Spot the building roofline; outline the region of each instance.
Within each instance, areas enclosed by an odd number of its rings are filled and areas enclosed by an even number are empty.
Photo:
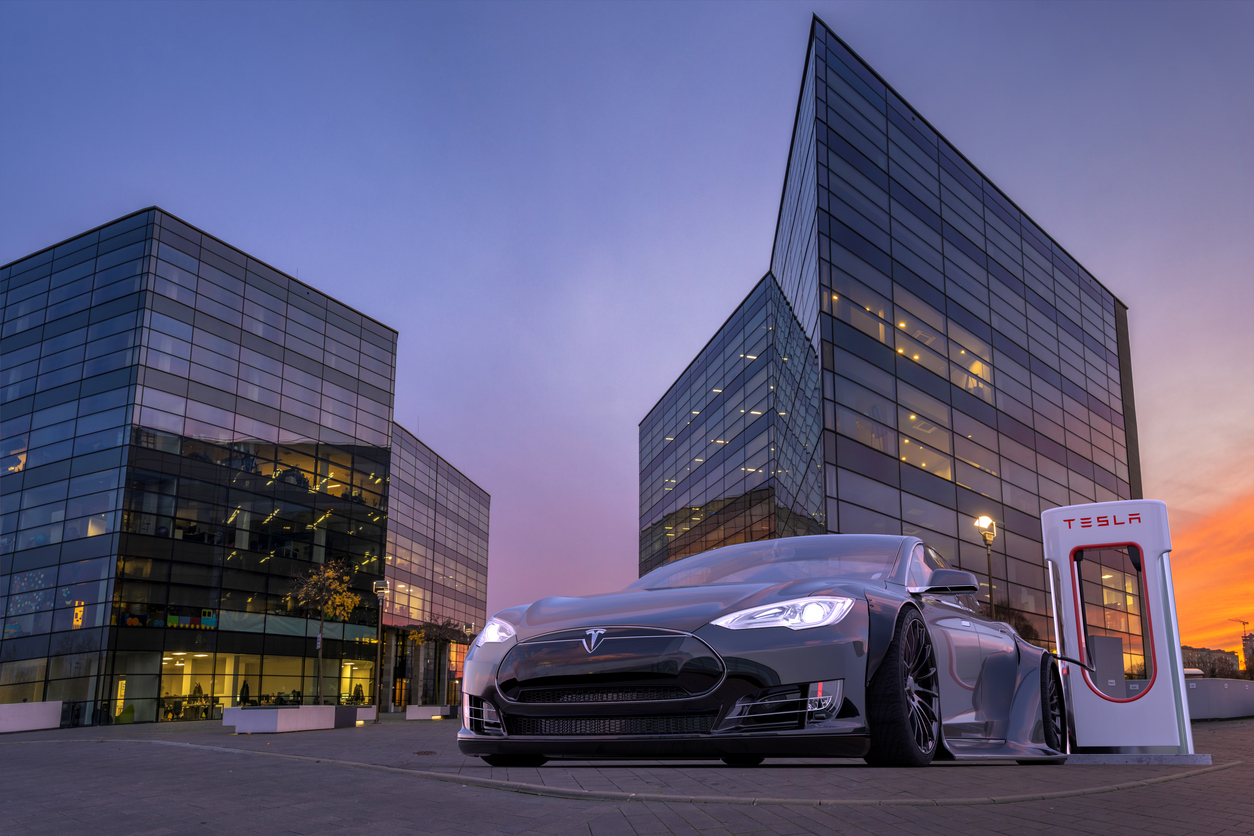
[[[151,205],[136,211],[131,212],[90,229],[71,236],[58,242],[22,256],[8,263],[0,265],[0,269],[6,269],[18,263],[58,247],[73,240],[98,231],[122,221],[147,212],[155,211],[167,216],[235,251],[240,252],[248,258],[282,275],[294,283],[335,301],[342,306],[399,336],[398,330],[364,313],[323,291],[294,277],[263,260],[186,221],[182,218],[156,205]]]
[[[94,233],[127,219],[151,211],[165,211],[154,205],[131,212],[87,230],[75,234],[57,242],[21,256],[5,264],[0,264],[0,270],[7,269],[21,262],[63,245],[78,238]]]
[[[810,71],[810,47],[814,38],[814,26],[816,22],[826,27],[826,25],[814,14],[811,30],[808,36],[806,54],[794,117],[794,127],[790,135],[789,148],[782,184],[775,232],[773,236],[771,253],[769,263],[770,269],[774,270],[774,261],[780,226],[792,160],[798,121],[800,116],[806,79],[806,73]]]
[[[1115,302],[1127,309],[1128,306],[1063,246],[1040,224],[978,167],[889,83],[855,50],[837,34],[817,14],[813,14],[794,118],[794,127],[790,140],[788,158],[786,162],[777,217],[775,237],[772,242],[770,261],[771,267],[764,278],[772,275],[776,247],[778,242],[778,232],[793,154],[793,144],[791,138],[796,132],[797,120],[800,114],[807,72],[811,71],[810,46],[814,38],[816,25],[820,25],[834,38],[902,103],[959,157],[968,165],[1008,203],[1047,237],[1049,241],[1083,270],[1085,274],[1106,291]],[[743,298],[701,349],[639,422],[638,427],[642,425],[657,408],[682,377],[689,370],[743,303]],[[758,281],[744,298],[748,298],[762,281]]]
[[[414,438],[416,442],[424,447],[451,469],[460,475],[468,482],[479,490],[490,499],[491,495],[475,481],[424,442],[414,433],[394,420],[392,422],[394,427],[401,430]]]
[[[1056,246],[1116,301],[1128,308],[1116,295],[1063,246],[1039,223],[1012,199],[941,132],[934,126],[904,97],[889,83],[855,50],[816,14],[814,13],[811,34],[811,40],[814,34],[813,23],[821,25],[833,37],[904,105],[910,109],[938,138],[946,142],[950,149],[979,174],[983,181],[987,183],[1023,216],[1029,220]],[[804,74],[801,86],[804,86]],[[807,67],[809,62],[807,50]]]
[[[730,313],[684,369],[676,377],[672,383],[663,393],[638,424],[639,428],[658,407],[687,371],[693,367],[702,354],[713,342],[736,314],[746,301],[767,278],[774,278],[772,272],[768,269],[764,276],[755,283],[742,299],[738,302]]]

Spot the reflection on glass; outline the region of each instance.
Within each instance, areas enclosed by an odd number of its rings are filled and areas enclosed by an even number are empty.
[[[953,463],[951,458],[927,446],[903,436],[899,450],[900,456],[900,461],[920,468],[941,478],[952,481],[953,477]]]
[[[1132,680],[1147,680],[1153,678],[1153,658],[1145,654],[1141,637],[1148,628],[1148,622],[1141,603],[1142,587],[1140,557],[1132,548],[1120,547],[1084,551],[1078,564],[1082,580],[1081,585],[1086,635],[1115,637],[1121,640],[1124,653],[1125,678]]]
[[[917,340],[907,336],[904,330],[898,330],[895,337],[895,344],[898,354],[902,357],[917,363],[937,375],[943,377],[947,374],[948,364],[943,357]],[[943,351],[943,338],[938,338],[941,342],[939,349]],[[924,333],[917,329],[916,333]]]
[[[898,407],[898,425],[902,431],[916,440],[945,453],[951,453],[951,435],[949,431],[935,424],[925,416],[903,407]]]
[[[897,455],[897,438],[892,429],[843,407],[836,407],[836,429],[839,433],[853,438],[873,449],[895,456]]]

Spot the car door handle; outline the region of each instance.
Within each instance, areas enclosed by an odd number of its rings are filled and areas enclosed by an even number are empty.
[[[960,624],[964,627],[969,627],[971,626],[971,622],[963,620]]]

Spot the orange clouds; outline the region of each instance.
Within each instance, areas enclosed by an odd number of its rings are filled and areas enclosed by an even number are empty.
[[[1194,522],[1182,525],[1172,531],[1173,550],[1171,557],[1182,645],[1240,651],[1241,625],[1228,620],[1236,618],[1254,622],[1254,492],[1249,492],[1217,511]]]

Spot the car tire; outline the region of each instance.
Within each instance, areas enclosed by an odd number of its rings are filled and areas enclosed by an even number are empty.
[[[754,767],[759,765],[766,759],[762,756],[745,754],[721,756],[721,761],[728,766],[739,767]]]
[[[928,766],[936,754],[940,735],[939,710],[939,682],[934,647],[923,619],[916,609],[906,607],[899,617],[893,638],[867,692],[867,707],[871,733],[870,750],[865,757],[866,762],[875,766],[910,767]]]
[[[1054,751],[1066,753],[1069,735],[1067,725],[1065,698],[1057,666],[1049,656],[1043,656],[1041,668],[1041,702],[1043,731],[1045,744]]]
[[[538,767],[547,762],[548,758],[542,755],[512,754],[481,755],[482,760],[491,767]]]

